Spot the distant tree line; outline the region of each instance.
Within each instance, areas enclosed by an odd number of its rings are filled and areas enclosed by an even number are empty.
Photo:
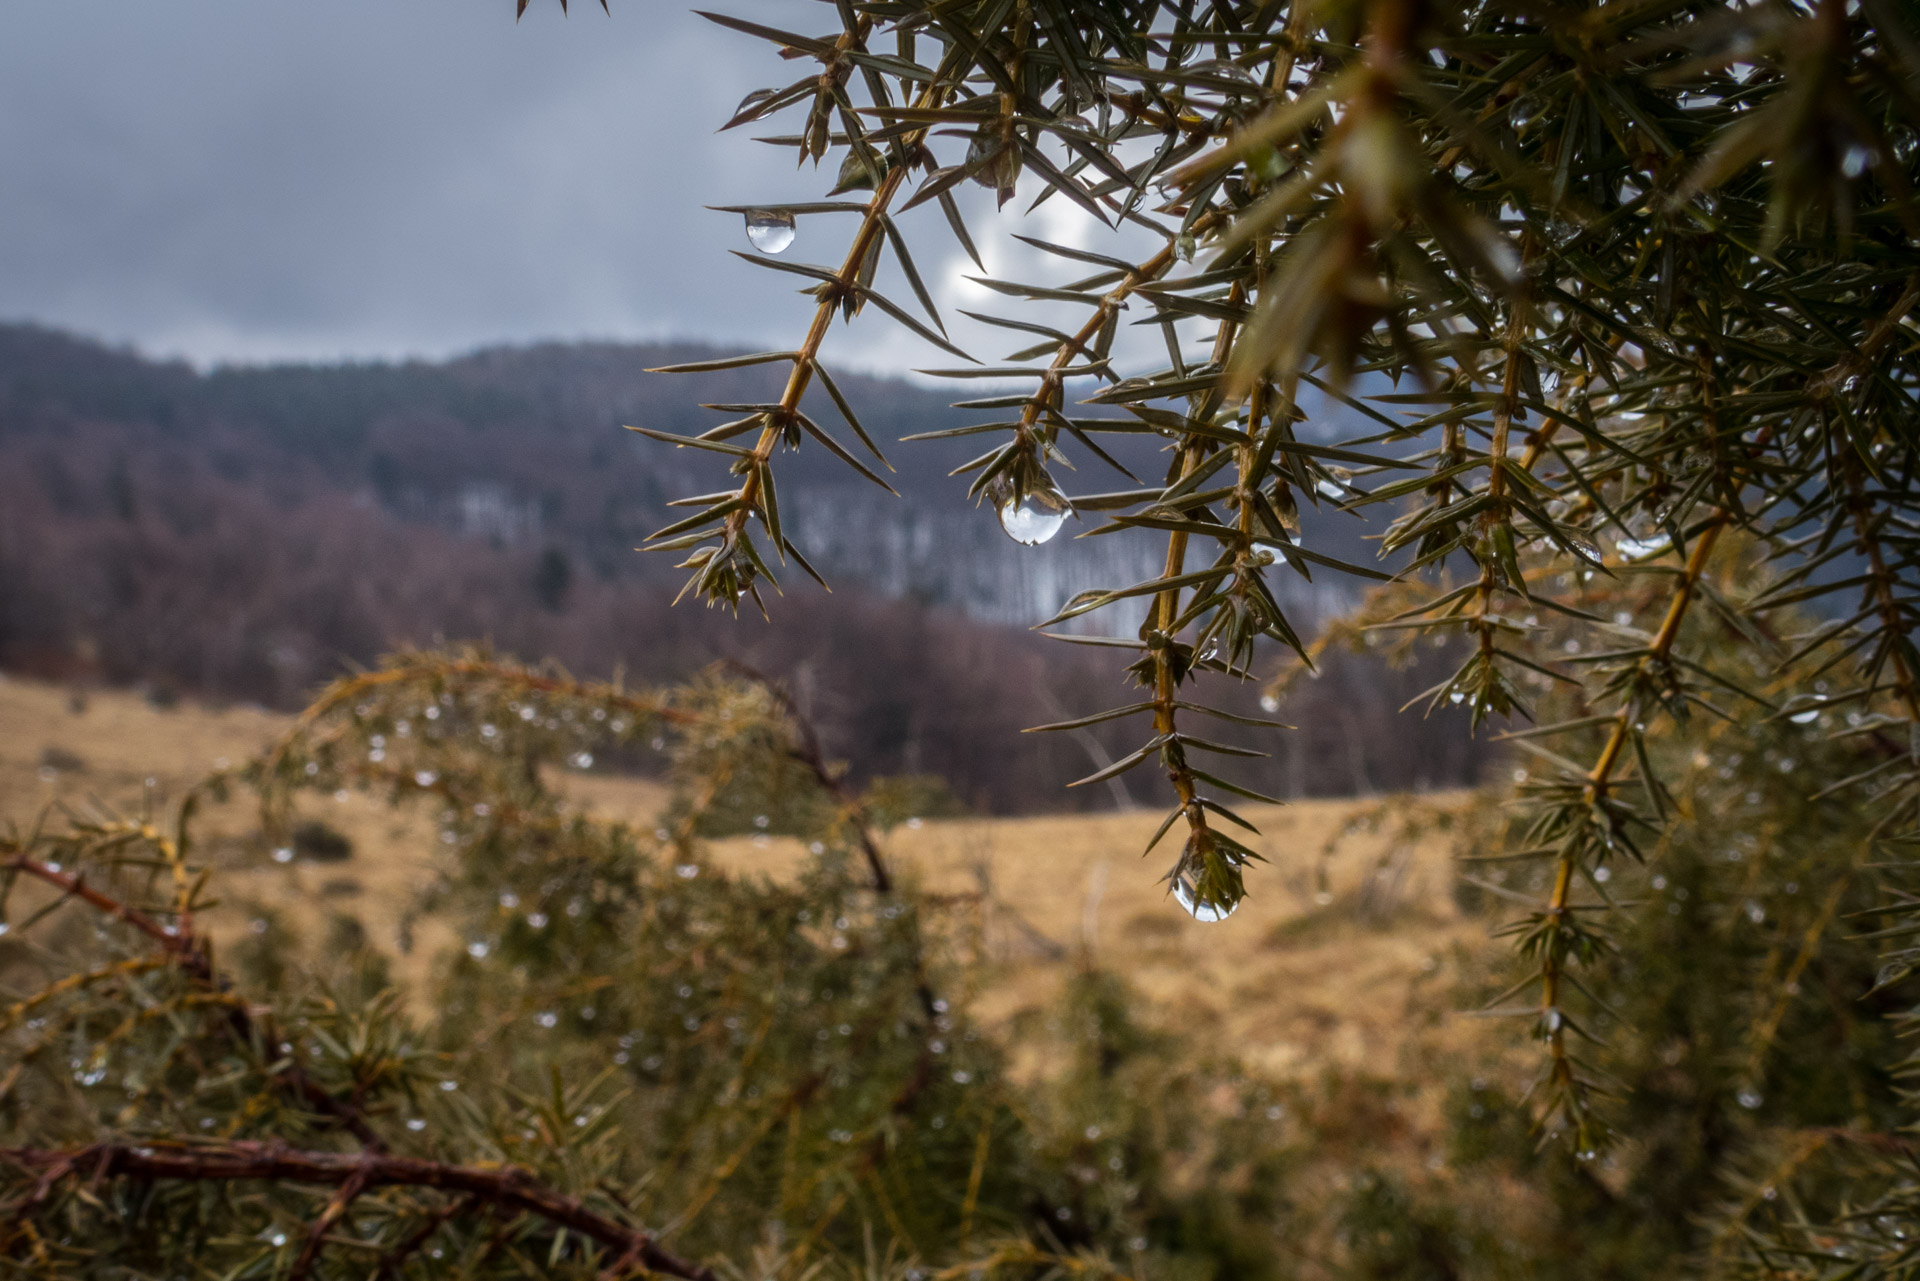
[[[1064,739],[1018,731],[1106,697],[1113,678],[1096,655],[920,602],[881,599],[852,583],[792,598],[781,628],[732,625],[704,609],[668,609],[675,586],[661,559],[632,555],[631,546],[668,518],[661,499],[676,465],[630,448],[621,417],[658,421],[633,388],[657,385],[663,413],[684,413],[679,387],[638,372],[663,352],[593,346],[486,353],[447,365],[306,367],[196,374],[41,330],[0,327],[0,669],[39,676],[297,708],[323,681],[395,647],[469,638],[557,658],[578,672],[673,680],[726,655],[788,680],[836,754],[861,774],[938,774],[966,807],[994,812],[1156,800],[1155,780],[1060,791],[1127,749],[1105,726]],[[1269,783],[1288,795],[1456,786],[1471,780],[1487,750],[1462,743],[1440,723],[1394,721],[1393,711],[1422,686],[1421,674],[1338,662],[1309,692],[1353,713],[1317,718],[1271,762]],[[940,399],[882,380],[848,380],[848,389],[887,414],[926,414]],[[712,395],[746,394],[718,381]],[[1252,712],[1257,690],[1238,691]]]

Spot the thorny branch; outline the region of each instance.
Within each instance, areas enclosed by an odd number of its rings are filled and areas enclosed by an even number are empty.
[[[300,1150],[274,1143],[234,1142],[187,1146],[100,1144],[65,1150],[0,1148],[0,1161],[41,1176],[28,1198],[7,1208],[15,1213],[43,1203],[59,1183],[76,1177],[95,1184],[108,1179],[217,1182],[254,1181],[335,1187],[348,1198],[360,1192],[392,1185],[451,1192],[510,1211],[528,1213],[589,1239],[632,1266],[686,1281],[715,1281],[711,1269],[682,1259],[660,1246],[651,1234],[604,1216],[579,1200],[543,1185],[528,1171],[514,1167],[476,1168],[376,1152],[349,1154]]]

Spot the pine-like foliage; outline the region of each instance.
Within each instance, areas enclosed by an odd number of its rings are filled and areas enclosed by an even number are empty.
[[[1447,5],[1401,0],[1314,4],[1215,0],[835,0],[805,32],[716,15],[806,70],[743,101],[728,127],[792,117],[797,128],[767,140],[820,163],[859,198],[741,209],[757,248],[748,261],[806,281],[819,309],[796,347],[717,363],[790,365],[786,393],[676,446],[717,454],[733,478],[652,544],[689,551],[690,591],[732,607],[799,552],[783,528],[774,484],[781,447],[821,447],[879,478],[801,405],[816,380],[866,448],[875,444],[834,387],[822,355],[834,318],[875,311],[958,356],[909,252],[898,215],[937,202],[963,251],[982,261],[953,192],[970,181],[1027,204],[1068,200],[1146,256],[1021,238],[1060,266],[1048,280],[979,280],[1027,310],[977,317],[1021,336],[1007,361],[944,371],[1026,385],[962,403],[1005,412],[1002,422],[954,429],[990,446],[961,472],[1016,539],[1042,542],[1074,514],[1092,535],[1144,528],[1166,538],[1164,573],[1076,596],[1052,624],[1145,600],[1138,636],[1109,639],[1140,692],[1085,719],[1140,718],[1140,747],[1096,776],[1157,764],[1178,794],[1170,890],[1202,921],[1233,912],[1253,857],[1229,803],[1256,793],[1214,760],[1250,750],[1208,728],[1210,683],[1255,675],[1264,642],[1310,662],[1320,644],[1290,623],[1271,584],[1279,574],[1393,577],[1370,627],[1450,640],[1464,660],[1421,702],[1509,732],[1534,761],[1521,796],[1527,814],[1501,855],[1544,867],[1511,926],[1532,976],[1496,1004],[1529,1018],[1547,1054],[1537,1099],[1547,1124],[1585,1152],[1604,1141],[1600,1073],[1585,1050],[1603,999],[1583,978],[1609,950],[1606,879],[1658,848],[1676,807],[1655,740],[1705,719],[1823,718],[1852,773],[1798,771],[1778,784],[1872,812],[1876,865],[1907,839],[1920,797],[1920,698],[1914,686],[1915,431],[1920,29],[1889,2]],[[1163,469],[1116,492],[1064,492],[1062,479],[1121,466],[1115,435],[1161,439]],[[1315,546],[1318,522],[1348,515],[1376,518],[1380,565],[1343,564]],[[779,258],[799,220],[853,224],[838,267]],[[1112,363],[1122,322],[1163,332],[1167,365],[1136,372]],[[1730,629],[1752,663],[1709,663],[1688,640],[1702,615]]]
[[[473,653],[413,655],[334,685],[242,780],[218,775],[164,816],[65,815],[0,843],[0,972],[15,998],[0,1013],[0,1276],[815,1277],[838,1258],[857,1276],[897,1278],[930,1257],[979,1276],[1109,1275],[1159,1204],[1139,1183],[1155,1153],[1117,1131],[1096,1160],[1092,1140],[1063,1138],[1045,1096],[1007,1088],[1005,1053],[941,992],[958,974],[939,910],[882,862],[872,824],[891,791],[852,792],[773,688],[735,675],[664,693],[595,685]],[[360,789],[435,818],[442,873],[421,913],[458,935],[428,992],[405,993],[353,923],[343,921],[312,957],[271,932],[218,952],[199,922],[218,888],[192,837],[201,798],[243,782],[259,788],[270,826],[287,827],[304,792]],[[647,832],[592,818],[551,786],[553,772],[590,766],[592,754],[669,755],[681,798],[672,826]],[[718,797],[739,788],[773,798],[812,854],[794,879],[732,877],[709,865],[697,835]]]

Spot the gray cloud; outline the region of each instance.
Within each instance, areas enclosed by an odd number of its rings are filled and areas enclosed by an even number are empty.
[[[739,221],[702,206],[819,197],[828,175],[794,170],[788,154],[716,128],[748,90],[795,73],[764,44],[718,28],[664,0],[615,0],[611,19],[583,0],[566,21],[549,0],[515,26],[509,0],[155,0],[67,0],[9,12],[0,71],[0,316],[44,321],[202,362],[445,354],[492,342],[557,337],[687,337],[788,346],[809,314],[790,277],[770,278],[725,252],[745,246]],[[970,270],[931,207],[907,216],[942,305],[978,307],[992,297],[961,279]],[[954,362],[876,318],[836,349],[842,362],[882,370]],[[807,30],[823,18],[813,0],[734,0],[733,9]],[[1034,269],[1031,253],[1012,260],[983,192],[968,197],[996,272]],[[1083,244],[1098,228],[1059,200],[1023,229]],[[806,222],[791,256],[837,263],[843,245],[830,222]],[[972,329],[968,340],[995,357],[1008,342]]]

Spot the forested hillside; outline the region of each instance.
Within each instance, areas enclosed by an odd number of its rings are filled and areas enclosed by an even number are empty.
[[[396,646],[481,637],[517,654],[550,655],[585,673],[624,669],[641,682],[674,679],[724,654],[785,678],[858,773],[938,773],[969,807],[998,810],[1147,800],[1152,781],[1062,793],[1061,784],[1102,766],[1111,748],[1097,728],[1073,737],[1019,735],[1017,729],[1105,699],[1114,676],[1104,662],[1023,630],[1093,582],[1150,578],[1157,552],[1127,535],[1017,546],[944,475],[974,452],[972,438],[900,444],[896,438],[967,422],[941,392],[847,374],[838,381],[898,470],[885,477],[913,502],[904,504],[816,449],[793,455],[782,500],[800,545],[836,589],[830,596],[789,566],[783,629],[724,621],[696,604],[669,608],[678,580],[667,558],[634,552],[644,535],[672,520],[665,497],[696,485],[698,472],[675,454],[620,430],[630,423],[691,435],[716,420],[696,405],[765,398],[765,368],[670,380],[645,369],[712,353],[696,346],[557,345],[487,350],[451,362],[221,369],[204,374],[33,326],[0,326],[0,667],[63,680],[294,706],[321,680]],[[1422,683],[1419,674],[1340,664],[1310,695],[1361,709],[1289,737],[1268,783],[1286,795],[1466,782],[1476,757],[1443,728],[1392,715]],[[1309,535],[1340,556],[1370,558],[1359,519],[1308,512]],[[1072,477],[1077,494],[1127,487],[1127,477],[1106,468]],[[1146,437],[1120,459],[1143,477],[1164,466]]]

